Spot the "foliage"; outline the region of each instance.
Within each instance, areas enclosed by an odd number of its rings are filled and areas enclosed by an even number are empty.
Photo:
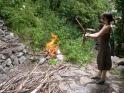
[[[124,0],[114,0],[115,2],[116,7],[119,11],[123,10],[121,9],[124,8]]]
[[[75,40],[69,40],[63,43],[65,43],[64,47],[63,45],[62,48],[63,52],[66,56],[67,54],[66,59],[67,61],[75,63],[78,61],[78,63],[82,64],[85,63],[86,63],[91,60],[92,57],[94,56],[91,50],[92,50],[91,46],[93,45],[93,41],[88,41],[84,44],[80,43],[83,41],[81,40],[83,39],[79,38]]]
[[[84,63],[86,62],[92,57],[91,54],[90,48],[92,43],[91,42],[87,42],[86,46],[81,46],[81,38],[82,36],[79,30],[80,30],[77,26],[75,22],[75,17],[78,16],[80,20],[84,27],[91,27],[95,28],[98,26],[98,22],[97,18],[100,13],[107,10],[108,9],[108,5],[107,0],[0,0],[0,16],[4,18],[7,24],[11,29],[14,32],[19,35],[24,42],[30,46],[33,50],[38,51],[39,51],[44,48],[45,45],[51,37],[50,36],[51,32],[52,32],[58,35],[59,39],[59,45],[62,51],[66,56],[67,60],[69,61],[71,60],[75,62]]]
[[[57,60],[53,58],[54,59],[50,59],[49,62],[49,64],[54,65],[55,65],[59,62]]]
[[[114,0],[115,2],[115,6],[118,11],[118,15],[119,14],[121,18],[118,22],[116,26],[117,26],[116,31],[116,38],[118,39],[116,39],[118,43],[120,43],[124,42],[123,39],[124,41],[123,33],[124,35],[124,0]]]

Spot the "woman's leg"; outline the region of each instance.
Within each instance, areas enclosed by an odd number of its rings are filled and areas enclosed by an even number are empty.
[[[100,80],[95,83],[97,84],[104,84],[105,83],[106,75],[107,70],[103,70],[101,75],[101,79]]]
[[[102,69],[101,71],[100,69],[97,75],[97,76],[101,78],[102,73]]]
[[[101,79],[104,80],[106,79],[106,74],[107,70],[103,70],[101,75]]]

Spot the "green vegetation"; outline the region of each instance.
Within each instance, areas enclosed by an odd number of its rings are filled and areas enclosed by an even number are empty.
[[[98,15],[105,11],[109,10],[108,0],[0,0],[0,16],[2,16],[5,20],[7,24],[13,32],[20,36],[22,40],[34,50],[37,51],[41,50],[48,41],[50,38],[51,31],[52,32],[58,35],[59,39],[59,44],[60,48],[62,51],[66,56],[66,60],[75,62],[84,63],[91,59],[92,55],[91,49],[92,43],[92,41],[88,41],[85,45],[81,45],[82,39],[81,41],[82,36],[79,28],[75,21],[75,17],[77,16],[80,20],[80,21],[85,28],[88,27],[97,28],[98,26]]]
[[[115,51],[117,52],[116,55],[122,57],[124,57],[124,50],[123,52],[124,48],[122,50],[122,44],[124,44],[124,0],[114,0],[115,7],[117,11],[115,15],[118,19],[116,23],[116,27],[114,33],[115,40],[116,46],[116,50]]]
[[[54,65],[58,64],[58,61],[57,60],[53,58],[54,59],[50,59],[49,62],[49,64]]]

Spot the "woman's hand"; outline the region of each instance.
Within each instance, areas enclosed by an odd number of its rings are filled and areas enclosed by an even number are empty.
[[[86,37],[90,37],[90,33],[86,33],[85,36]]]

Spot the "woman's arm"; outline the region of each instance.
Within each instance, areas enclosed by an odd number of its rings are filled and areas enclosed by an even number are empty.
[[[96,38],[97,38],[103,35],[108,32],[111,26],[103,26],[103,27],[99,32],[92,34],[87,33],[85,36],[87,37]]]

